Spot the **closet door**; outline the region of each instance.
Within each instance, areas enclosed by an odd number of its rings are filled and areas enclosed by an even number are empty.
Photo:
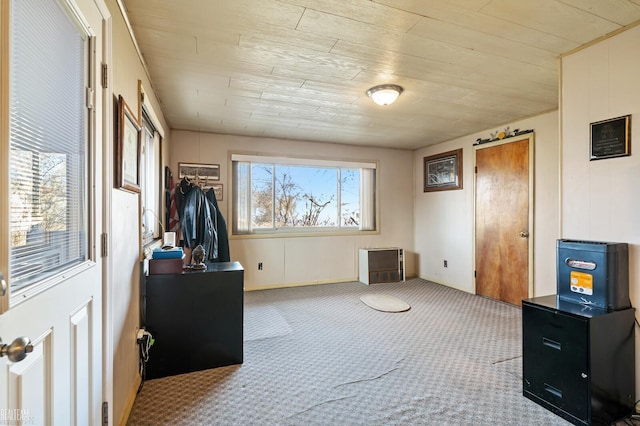
[[[521,305],[521,301],[529,297],[532,283],[530,255],[532,251],[531,225],[532,221],[532,156],[533,135],[521,139],[512,137],[513,141],[476,149],[475,208],[475,247],[476,293],[488,297],[516,305]]]

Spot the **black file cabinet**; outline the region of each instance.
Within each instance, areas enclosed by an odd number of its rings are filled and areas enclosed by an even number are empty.
[[[149,352],[146,378],[151,379],[234,364],[243,363],[243,330],[244,270],[239,262],[207,263],[207,270],[151,275],[147,276],[141,289],[142,305],[142,323],[153,336],[155,341]]]
[[[592,308],[575,303],[560,301],[553,295],[523,300],[522,311],[523,341],[523,395],[576,425],[606,424],[630,414],[635,400],[635,373],[634,308],[608,312],[602,309]]]

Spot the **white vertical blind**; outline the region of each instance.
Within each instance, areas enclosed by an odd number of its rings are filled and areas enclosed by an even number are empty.
[[[233,174],[235,181],[233,193],[233,204],[235,207],[233,225],[233,233],[246,233],[251,231],[250,226],[251,222],[250,218],[251,204],[250,169],[250,162],[233,162]]]
[[[374,230],[376,225],[375,220],[375,182],[376,170],[369,168],[361,168],[360,191],[360,201],[361,207],[360,211],[361,215],[360,230],[367,231]]]
[[[10,277],[12,289],[23,288],[62,270],[87,259],[87,117],[85,105],[85,90],[87,79],[87,39],[56,0],[12,1],[10,39],[10,156]]]

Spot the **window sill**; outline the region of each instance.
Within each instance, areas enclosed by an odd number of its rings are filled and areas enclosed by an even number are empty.
[[[366,231],[337,231],[315,232],[298,232],[294,231],[278,232],[262,232],[247,234],[230,234],[228,239],[255,239],[278,238],[308,238],[346,236],[351,236],[355,237],[360,236],[376,235],[380,233],[378,230]]]
[[[153,250],[156,248],[161,248],[163,242],[161,238],[158,238],[143,246],[143,258],[150,259],[152,255]]]

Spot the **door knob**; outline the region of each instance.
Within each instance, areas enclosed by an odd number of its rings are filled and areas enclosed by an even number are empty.
[[[529,233],[526,231],[521,231],[519,234],[520,237],[523,238],[527,238],[529,237]]]
[[[17,338],[10,344],[3,344],[0,338],[0,357],[7,356],[11,362],[19,362],[23,360],[27,355],[33,351],[33,346],[29,338],[23,336]]]

